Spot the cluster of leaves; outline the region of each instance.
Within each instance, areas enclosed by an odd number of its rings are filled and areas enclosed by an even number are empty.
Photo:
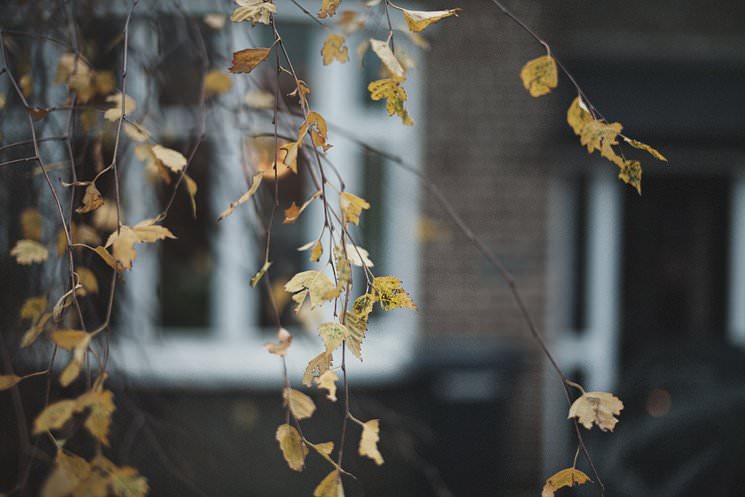
[[[109,445],[109,429],[114,408],[113,393],[105,388],[106,366],[92,346],[96,337],[108,328],[116,279],[132,268],[137,255],[136,246],[177,238],[163,224],[167,210],[130,226],[122,221],[120,200],[106,200],[96,184],[107,174],[118,180],[116,151],[112,163],[83,180],[76,177],[63,188],[85,188],[74,213],[89,216],[93,226],[80,222],[67,224],[60,207],[61,226],[54,240],[42,241],[42,219],[38,209],[27,209],[21,216],[23,235],[9,252],[21,266],[47,261],[51,245],[56,245],[57,254],[70,256],[70,284],[51,308],[46,294],[27,298],[19,316],[30,323],[20,347],[32,347],[45,332],[50,343],[70,353],[69,361],[57,378],[64,388],[80,377],[90,353],[97,359],[100,372],[95,382],[80,396],[50,403],[35,417],[33,435],[47,434],[55,444],[54,466],[42,489],[43,497],[92,496],[144,497],[149,487],[134,468],[118,467],[102,455],[100,448]],[[372,205],[366,200],[328,181],[321,159],[331,146],[326,118],[311,108],[311,87],[296,74],[274,19],[279,6],[270,0],[237,0],[231,22],[271,26],[275,42],[269,47],[250,47],[233,52],[230,74],[250,74],[275,51],[277,74],[289,75],[301,115],[292,137],[276,147],[272,170],[255,172],[250,178],[245,193],[226,207],[217,220],[224,220],[256,195],[264,179],[298,172],[303,163],[316,183],[316,191],[298,206],[294,201],[284,212],[283,224],[294,224],[313,202],[322,204],[324,226],[318,237],[300,247],[319,268],[297,273],[282,286],[295,304],[295,312],[324,306],[333,307],[333,320],[321,323],[318,329],[322,350],[306,364],[302,385],[324,391],[326,400],[337,403],[337,382],[343,382],[345,419],[361,427],[358,453],[380,465],[385,461],[379,449],[380,419],[360,420],[350,411],[346,370],[346,351],[361,361],[370,318],[376,305],[385,312],[397,309],[417,309],[399,278],[374,275],[368,252],[353,240],[350,229]],[[67,86],[70,105],[95,101],[106,102],[102,124],[116,127],[116,144],[124,133],[151,180],[162,185],[184,185],[195,217],[198,184],[187,172],[190,159],[178,151],[157,143],[145,123],[129,119],[138,103],[124,92],[124,79],[118,89],[112,73],[93,69],[80,53],[66,52],[59,57],[55,83]],[[400,13],[408,28],[403,32],[418,46],[427,46],[420,33],[435,22],[458,14],[460,10],[416,11],[397,6],[389,0],[367,0],[366,8],[383,7],[389,24],[386,40],[368,36],[355,49],[361,59],[370,49],[381,62],[381,76],[367,85],[372,101],[385,100],[388,114],[398,116],[405,125],[414,125],[406,107],[408,96],[403,86],[414,64],[401,48],[395,49],[389,9]],[[303,471],[310,448],[332,466],[329,473],[315,488],[314,497],[343,497],[343,451],[332,441],[313,443],[304,436],[301,423],[313,417],[317,406],[309,395],[294,388],[285,372],[283,394],[286,416],[274,434],[290,470]],[[608,123],[577,86],[578,95],[567,112],[567,121],[589,153],[596,151],[620,168],[619,178],[641,192],[641,163],[623,157],[619,140],[664,162],[665,158],[652,147],[623,135],[621,123]],[[349,62],[348,37],[366,27],[366,16],[353,10],[339,11],[342,0],[322,0],[316,17],[334,23],[334,28],[319,21],[329,32],[320,53],[324,65]],[[92,331],[84,327],[78,299],[98,292],[98,282],[92,270],[76,263],[76,255],[86,250],[96,254],[114,273],[106,321]],[[624,404],[611,393],[583,392],[570,408],[569,417],[586,428],[613,431]],[[550,53],[526,63],[519,75],[533,97],[545,95],[558,85],[557,63]],[[78,421],[99,446],[96,457],[87,460],[65,449],[73,422]],[[552,497],[556,490],[593,481],[575,467],[576,463],[547,479],[542,497]],[[217,69],[203,75],[202,100],[226,94],[234,86],[230,75]],[[293,338],[276,317],[278,342],[266,344],[266,350],[286,362]],[[42,119],[53,109],[36,108],[27,103],[33,81],[25,74],[15,86],[31,118]],[[274,123],[279,112],[273,95],[246,95],[246,102],[254,108],[274,109]],[[51,368],[22,376],[11,374],[0,376],[0,390],[12,388],[28,377],[52,374]],[[101,123],[95,109],[85,109],[80,119],[85,132],[94,133]],[[255,287],[271,270],[269,235],[264,262],[250,282]],[[204,21],[215,30],[223,28],[224,17],[210,14]],[[363,281],[353,281],[353,267],[361,268]],[[316,160],[314,165],[298,160],[303,152]],[[0,109],[6,104],[5,96],[0,96]],[[69,309],[76,309],[78,317],[68,315]]]
[[[577,88],[578,94],[567,111],[567,121],[574,132],[580,139],[580,143],[587,148],[588,154],[598,150],[600,155],[614,164],[619,168],[618,178],[633,187],[641,194],[642,167],[639,161],[625,158],[619,147],[619,137],[627,144],[634,148],[646,151],[656,159],[662,161],[667,160],[662,154],[652,147],[637,140],[628,137],[621,133],[624,126],[617,122],[609,123],[596,112],[583,98],[581,90]],[[549,53],[526,63],[520,72],[520,76],[525,87],[533,97],[539,97],[548,93],[558,85],[558,72],[556,60]]]

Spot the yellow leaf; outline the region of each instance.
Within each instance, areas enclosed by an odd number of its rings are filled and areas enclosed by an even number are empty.
[[[94,212],[92,223],[98,229],[110,231],[115,229],[117,225],[117,209],[114,202],[105,202],[103,206]]]
[[[320,9],[318,13],[318,17],[322,19],[334,16],[338,7],[341,3],[341,0],[322,0],[322,4]]]
[[[272,48],[249,48],[234,52],[231,66],[228,70],[232,73],[249,73],[269,56]]]
[[[105,111],[104,116],[105,119],[110,121],[115,122],[122,118],[122,99],[124,99],[124,114],[131,114],[136,108],[136,102],[131,97],[117,93],[119,94],[111,95],[105,99],[106,101],[112,103],[114,106]]]
[[[160,161],[165,166],[172,170],[173,172],[178,173],[186,166],[187,160],[185,156],[178,151],[159,145],[154,145],[151,150],[156,159]]]
[[[296,311],[301,307],[306,295],[310,296],[311,309],[320,304],[326,301],[334,299],[340,292],[325,274],[314,270],[300,272],[294,276],[283,286],[286,292],[298,294],[303,294],[303,300],[299,301]]]
[[[68,52],[61,55],[57,65],[55,77],[55,83],[66,83],[71,76],[75,75],[88,75],[92,72],[89,66],[81,56]]]
[[[398,115],[402,120],[405,125],[413,125],[413,121],[409,115],[405,107],[405,103],[407,99],[406,91],[401,86],[401,82],[390,78],[373,81],[368,86],[372,100],[376,101],[386,98],[386,109],[389,115]]]
[[[275,96],[268,92],[254,89],[250,89],[244,96],[243,101],[249,106],[258,109],[270,109],[274,108]]]
[[[640,141],[623,136],[624,141],[625,141],[633,147],[639,149],[643,150],[647,152],[655,158],[661,161],[667,161],[667,159],[658,151],[652,147]]]
[[[323,253],[323,248],[322,244],[320,240],[314,240],[296,249],[299,251],[311,250],[311,254],[309,260],[313,262],[318,262]]]
[[[618,177],[625,183],[630,185],[636,189],[639,195],[641,195],[641,189],[642,169],[639,161],[631,160],[623,160],[620,166],[620,170]]]
[[[131,269],[133,261],[136,257],[136,253],[134,246],[139,240],[137,235],[129,226],[121,226],[118,232],[113,232],[106,243],[106,247],[112,246],[112,255],[115,262],[114,267],[118,270]]]
[[[111,489],[116,497],[146,497],[149,489],[147,481],[144,477],[140,476],[136,469],[131,467],[125,466],[126,467],[116,468],[111,474]]]
[[[20,319],[29,319],[33,322],[36,322],[38,318],[42,315],[48,304],[48,299],[44,296],[40,296],[36,297],[30,297],[25,300],[20,311]]]
[[[373,287],[377,294],[377,298],[382,308],[386,311],[399,307],[417,309],[407,292],[402,288],[400,279],[389,276],[385,277],[376,277],[373,281]]]
[[[52,313],[46,312],[39,317],[38,321],[29,328],[24,334],[21,341],[20,347],[23,348],[27,347],[34,343],[44,330],[47,323],[50,319],[52,317]]]
[[[619,158],[612,146],[618,143],[617,138],[622,130],[622,125],[616,122],[608,124],[599,120],[593,120],[586,123],[582,129],[580,137],[581,144],[586,146],[589,153],[598,150],[603,157],[615,162]]]
[[[345,325],[348,331],[346,342],[347,347],[357,359],[362,360],[362,354],[361,347],[365,337],[365,333],[367,329],[367,318],[359,315],[352,311],[348,311],[345,315]]]
[[[339,472],[338,470],[334,470],[325,477],[317,486],[314,490],[313,495],[315,497],[344,497],[344,493]]]
[[[232,22],[241,22],[251,20],[254,27],[257,23],[270,24],[271,15],[277,11],[276,7],[272,2],[260,0],[234,0],[239,6],[235,9],[230,18]]]
[[[355,314],[366,321],[369,315],[372,311],[374,305],[378,300],[377,294],[373,290],[373,293],[364,294],[355,299],[353,306],[353,310]]]
[[[593,121],[592,115],[588,112],[586,107],[580,96],[576,96],[567,112],[567,121],[576,135],[581,136],[582,131],[587,123]]]
[[[413,32],[420,32],[430,25],[442,19],[453,15],[457,16],[461,9],[451,9],[439,11],[417,11],[402,9],[403,14],[409,28]]]
[[[332,361],[332,354],[328,353],[324,351],[309,361],[303,376],[303,384],[308,387],[310,387],[313,379],[320,376],[330,369]]]
[[[359,225],[359,217],[363,209],[366,210],[370,208],[370,204],[365,200],[355,195],[348,192],[340,192],[340,205],[343,215],[344,222],[350,222],[356,225]]]
[[[65,387],[69,385],[80,375],[80,371],[83,367],[83,363],[82,359],[75,356],[69,361],[65,367],[60,374],[59,381],[61,386]],[[79,349],[75,349],[76,351]]]
[[[90,411],[84,425],[86,428],[98,441],[107,446],[109,445],[108,435],[111,422],[111,417],[115,409],[113,401],[113,395],[111,391],[107,390],[103,391],[94,391],[83,394],[76,400],[76,412],[84,411],[89,408]]]
[[[359,446],[359,454],[370,458],[378,465],[382,465],[384,461],[382,456],[379,451],[377,445],[379,441],[379,419],[374,419],[363,423],[363,429]]]
[[[325,150],[327,150],[332,146],[326,143],[327,137],[327,125],[324,118],[319,114],[312,111],[308,113],[306,121],[301,128],[301,133],[300,131],[301,138],[304,134],[303,129],[306,125],[310,132],[313,143],[316,146],[320,146]]]
[[[349,35],[357,31],[365,26],[365,20],[358,12],[350,10],[341,11],[339,18],[336,19],[337,24],[341,29],[344,34]]]
[[[106,251],[104,247],[96,247],[95,250],[109,265],[120,271],[126,269],[131,269],[133,260],[136,258],[136,252],[134,246],[137,243],[150,243],[167,238],[175,239],[175,236],[166,228],[159,225],[155,225],[155,219],[146,219],[132,227],[124,225],[120,227],[119,231],[114,231],[109,237],[105,245],[106,248],[112,247],[112,253],[110,254]]]
[[[62,428],[65,424],[72,416],[75,410],[76,404],[76,400],[62,400],[47,406],[36,418],[34,422],[33,434],[35,435],[49,431]]]
[[[76,209],[76,213],[87,213],[96,210],[104,204],[103,198],[100,192],[97,188],[94,182],[91,182],[86,188],[82,202],[84,202],[82,206]]]
[[[311,250],[311,252],[310,261],[314,262],[318,262],[320,259],[323,253],[323,248],[322,244],[320,240],[317,240],[315,244],[313,246]]]
[[[288,350],[291,344],[293,338],[291,334],[284,328],[280,328],[277,333],[278,343],[268,343],[264,345],[264,346],[269,353],[274,354],[280,356],[286,356]]]
[[[76,497],[80,494],[75,494],[76,487],[89,478],[91,474],[91,467],[89,463],[82,458],[73,454],[66,454],[62,449],[58,449],[55,461],[55,466],[53,470],[42,486],[40,497],[64,497],[72,493]],[[84,497],[95,497],[89,493]]]
[[[141,143],[146,142],[150,137],[150,133],[144,126],[137,124],[132,124],[127,122],[123,124],[123,129],[126,135],[134,141]]]
[[[273,263],[270,261],[265,261],[265,262],[257,273],[251,278],[250,283],[252,287],[255,287],[268,270]]]
[[[97,280],[93,272],[89,269],[84,267],[78,266],[75,270],[78,276],[79,283],[82,285],[85,290],[91,293],[98,293],[98,289],[99,291]]]
[[[301,142],[291,142],[280,146],[280,150],[285,151],[284,157],[280,157],[281,164],[285,166],[297,174],[297,157],[299,149],[301,146]],[[278,173],[279,176],[279,170]]]
[[[9,375],[0,375],[0,391],[10,389],[24,379],[16,375],[11,374]]]
[[[316,407],[312,399],[307,395],[297,390],[289,388],[286,388],[283,393],[284,403],[289,406],[291,413],[299,420],[310,418],[315,411]]]
[[[6,105],[6,98],[5,94],[0,93],[0,110],[4,109]]]
[[[58,330],[52,333],[51,338],[54,343],[65,350],[72,350],[82,344],[87,345],[90,340],[90,336],[87,332],[80,330],[72,330],[69,329],[65,330]]]
[[[233,85],[233,82],[229,75],[219,70],[212,70],[207,73],[204,78],[203,85],[205,94],[208,98],[221,95],[231,90]]]
[[[370,38],[370,43],[373,50],[380,59],[386,68],[397,81],[402,81],[405,77],[405,71],[398,60],[395,56],[387,42]]]
[[[583,425],[588,430],[592,428],[593,423],[597,425],[602,431],[613,431],[618,420],[615,416],[619,415],[624,406],[621,400],[609,393],[605,392],[586,392],[572,403],[569,412],[568,418],[572,418],[576,417],[579,423]]]
[[[346,245],[346,254],[348,259],[351,264],[360,267],[374,267],[374,263],[369,258],[369,254],[367,250],[361,247],[355,245],[351,243],[347,242]]]
[[[330,353],[340,346],[348,334],[347,328],[343,324],[332,322],[321,323],[320,327],[319,334],[323,340],[326,352]]]
[[[185,181],[191,204],[193,217],[196,219],[197,213],[196,195],[198,191],[198,186],[195,180],[188,175],[186,173],[184,176],[184,181]]]
[[[224,27],[226,22],[226,18],[223,14],[211,13],[212,14],[207,14],[203,17],[203,21],[206,25],[215,30],[220,30]]]
[[[20,215],[20,221],[24,238],[33,240],[40,241],[42,232],[42,227],[43,221],[40,212],[35,208],[27,208],[22,211]]]
[[[168,238],[172,239],[176,238],[169,229],[159,225],[154,224],[157,219],[147,219],[138,223],[132,227],[132,231],[136,234],[138,243],[150,243]]]
[[[101,246],[97,246],[94,250],[102,259],[104,262],[112,268],[118,271],[125,269],[122,265],[120,265],[117,261],[105,248]]]
[[[525,64],[520,73],[520,76],[525,87],[533,97],[538,97],[548,93],[558,85],[558,75],[556,63],[553,57],[549,55],[545,55],[532,60]]]
[[[581,485],[589,481],[593,481],[584,473],[574,468],[567,468],[558,472],[546,480],[542,493],[542,497],[554,497],[554,492],[559,489],[565,487],[572,487],[575,485]]]
[[[292,91],[288,96],[297,96],[301,105],[303,108],[307,107],[307,95],[311,93],[311,90],[303,80],[298,80],[298,84],[294,91]]]
[[[321,195],[322,191],[317,191],[306,201],[299,208],[293,201],[290,207],[284,211],[285,217],[282,224],[291,224],[295,222],[302,213],[310,204],[313,200]]]
[[[295,428],[287,424],[281,424],[276,431],[276,439],[279,443],[283,455],[290,468],[295,471],[302,471],[304,468],[304,461],[307,454],[308,450],[300,435]]]
[[[25,74],[20,77],[19,81],[19,85],[24,96],[24,97],[28,98],[31,96],[33,88],[33,83],[32,78],[30,74]]]
[[[28,265],[45,261],[48,257],[48,250],[41,244],[33,240],[25,239],[23,240],[19,240],[11,250],[10,255],[16,258],[17,263],[21,265]]]
[[[324,42],[321,52],[324,65],[328,65],[335,60],[339,61],[341,63],[345,63],[349,60],[348,52],[348,48],[344,45],[345,41],[345,37],[331,33]]]
[[[337,374],[331,370],[327,370],[322,374],[318,377],[313,380],[317,385],[319,389],[325,389],[328,391],[327,398],[332,401],[337,401],[336,392],[337,388],[336,386],[336,382],[338,378]]]
[[[218,221],[220,221],[228,216],[239,206],[244,203],[248,201],[251,197],[258,189],[261,183],[263,175],[262,173],[256,173],[252,178],[251,185],[247,192],[246,192],[237,200],[231,203],[226,210],[222,212],[218,218]]]

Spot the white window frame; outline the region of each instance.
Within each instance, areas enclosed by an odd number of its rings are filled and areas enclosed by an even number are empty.
[[[576,249],[574,236],[576,223],[580,222],[574,202],[578,186],[575,176],[555,176],[550,179],[549,222],[547,336],[558,363],[566,373],[582,371],[586,390],[613,391],[618,384],[620,351],[620,329],[618,325],[620,315],[622,226],[623,220],[622,189],[626,187],[615,176],[606,163],[598,162],[590,167],[593,171],[588,177],[585,249],[586,257],[584,315],[585,329],[572,330],[566,289],[573,288],[575,275],[571,273],[571,262]],[[734,164],[728,164],[733,172],[728,177],[732,183],[730,204],[728,305],[727,310],[727,337],[730,343],[745,347],[745,238],[745,172]],[[546,473],[552,472],[572,449],[573,442],[563,417],[555,415],[566,406],[565,396],[552,368],[546,362],[544,366],[543,413],[543,466]]]
[[[236,270],[233,261],[258,260],[256,253],[264,248],[255,246],[248,223],[229,218],[217,225],[215,238],[216,258],[213,272],[218,285],[211,290],[212,325],[209,331],[198,335],[174,332],[160,333],[152,322],[157,313],[158,246],[138,248],[138,258],[132,270],[125,275],[122,297],[127,309],[123,323],[114,333],[119,340],[112,347],[112,366],[125,373],[130,381],[167,387],[212,388],[234,387],[275,388],[281,383],[281,362],[264,350],[267,334],[257,323],[260,289],[250,289],[249,276]],[[398,118],[388,116],[382,103],[374,107],[366,106],[359,98],[359,88],[364,86],[363,73],[356,61],[323,67],[320,63],[320,49],[326,34],[319,29],[313,31],[313,51],[319,64],[311,65],[312,106],[331,123],[353,133],[368,142],[419,166],[422,154],[421,126],[404,127]],[[416,303],[419,295],[419,246],[416,234],[419,217],[420,186],[413,175],[391,165],[381,165],[386,168],[383,205],[371,207],[385,210],[383,254],[388,272],[400,278]],[[357,384],[380,384],[398,380],[413,363],[419,321],[416,311],[398,310],[388,313],[375,312],[363,347],[364,361],[348,360],[348,371]],[[213,164],[221,168],[218,188],[212,192],[214,217],[244,191],[245,180],[241,171],[242,135],[240,131],[219,124],[230,122],[230,114],[222,109],[213,112],[208,123],[206,140],[219,140],[219,157]],[[361,191],[361,149],[330,130],[329,137],[334,146],[327,154],[340,171],[350,192]],[[145,181],[142,165],[131,157],[126,163],[128,170],[125,192],[136,192],[139,202],[129,202],[126,221],[137,221],[152,215],[157,210],[153,193],[143,194]],[[301,377],[307,361],[322,350],[320,338],[293,329],[295,336],[288,360],[289,375],[294,382]],[[408,109],[414,120],[422,123],[424,60],[415,50],[409,50],[417,65],[405,83],[409,96]],[[130,42],[142,50],[157,46],[154,34],[135,16],[132,21]],[[141,77],[141,68],[130,64],[127,92],[137,100],[147,93],[145,78]],[[247,24],[224,28],[219,36],[231,36],[233,46],[243,48],[251,46]],[[223,98],[238,102],[247,89],[247,78],[237,77],[235,88]],[[288,5],[278,18],[280,30],[282,21],[311,21]],[[197,18],[209,12],[195,8],[188,11]],[[318,230],[314,227],[306,233],[308,241],[318,235]]]

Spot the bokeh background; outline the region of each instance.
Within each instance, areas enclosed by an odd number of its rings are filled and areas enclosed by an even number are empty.
[[[357,55],[354,48],[366,37],[386,37],[384,12],[345,0],[341,8],[368,13],[366,29],[349,36],[350,62],[322,68],[319,51],[326,33],[289,1],[279,0],[278,24],[299,75],[312,87],[311,102],[330,122],[330,158],[355,192],[373,203],[356,232],[380,273],[400,276],[419,307],[373,318],[363,363],[350,366],[353,412],[362,419],[380,418],[383,467],[356,457],[356,426],[347,439],[348,469],[359,478],[345,480],[346,496],[537,496],[546,477],[571,464],[577,447],[562,387],[526,328],[505,281],[453,223],[429,189],[436,185],[470,228],[510,269],[529,310],[565,373],[588,390],[615,391],[626,403],[615,433],[588,433],[588,444],[609,497],[741,496],[744,492],[745,428],[745,218],[745,4],[738,0],[689,1],[507,2],[507,6],[541,36],[606,119],[623,123],[625,133],[664,152],[668,164],[644,156],[643,196],[618,180],[615,166],[584,151],[564,119],[576,91],[564,76],[553,93],[535,100],[523,88],[518,75],[523,63],[544,53],[543,47],[487,0],[431,1],[405,6],[431,10],[461,6],[463,12],[426,30],[426,50],[397,30],[394,40],[415,68],[405,85],[416,126],[408,129],[367,97],[366,85],[380,73],[373,54]],[[271,112],[244,95],[278,89],[272,65],[236,78],[231,92],[198,105],[205,70],[227,70],[234,49],[271,45],[270,29],[239,24],[217,28],[204,21],[206,14],[229,14],[235,6],[227,1],[142,1],[133,14],[128,92],[138,100],[138,118],[157,129],[159,142],[185,152],[200,143],[189,172],[199,184],[196,221],[187,194],[178,196],[166,224],[180,239],[141,249],[134,269],[123,276],[111,334],[111,386],[116,402],[110,457],[136,467],[149,479],[152,496],[266,497],[310,494],[329,468],[314,457],[303,474],[287,470],[273,435],[283,421],[281,363],[262,349],[275,333],[266,289],[250,289],[248,281],[262,263],[266,216],[272,205],[273,179],[268,176],[255,204],[219,225],[215,216],[244,191],[248,174],[271,166]],[[65,99],[64,88],[51,82],[63,48],[12,32],[48,33],[69,42],[69,22],[75,25],[92,66],[121,77],[121,29],[129,7],[85,2],[20,2],[1,0],[0,28],[7,30],[8,65],[35,78],[32,98],[44,107]],[[21,235],[20,215],[34,207],[53,220],[54,208],[42,179],[25,163],[0,168],[0,316],[3,370],[30,371],[49,360],[50,346],[19,353],[17,344],[27,324],[16,313],[25,298],[54,290],[65,270],[58,259],[31,268],[18,266],[7,253]],[[83,383],[65,389],[41,376],[0,395],[0,491],[11,489],[30,467],[28,495],[34,495],[50,464],[42,453],[30,459],[21,435],[45,401],[82,392]],[[311,208],[302,223],[274,226],[272,291],[281,306],[283,323],[297,336],[288,360],[291,380],[298,385],[306,362],[322,347],[312,328],[323,315],[293,315],[281,283],[310,264],[296,249],[320,231]],[[164,206],[170,189],[150,183],[129,142],[124,144],[124,212],[131,223],[150,216]],[[0,161],[14,160],[30,150],[3,146],[29,138],[5,77],[0,76],[0,91],[9,97],[0,114]],[[313,389],[318,411],[303,430],[313,440],[337,439],[344,411]],[[111,129],[97,139],[79,131],[73,143],[84,172],[112,159]],[[302,173],[280,177],[282,209],[308,197],[314,190]],[[86,298],[86,310],[102,319],[109,272],[94,256],[79,257],[100,277],[100,293]],[[55,178],[65,179],[64,152],[51,143],[45,150]],[[58,135],[65,122],[52,116],[38,124],[41,137]],[[81,221],[104,235],[107,223],[88,214]],[[53,246],[58,226],[43,226],[43,238]],[[288,115],[297,109],[292,97],[281,97]],[[294,121],[286,115],[279,128],[291,135]],[[291,92],[291,80],[279,79],[280,95]],[[297,0],[314,13],[321,2]],[[394,159],[422,174],[424,184]],[[395,158],[358,146],[357,139]],[[599,495],[596,485],[582,490],[583,495]],[[113,184],[100,189],[111,199]],[[393,25],[406,29],[398,14]]]

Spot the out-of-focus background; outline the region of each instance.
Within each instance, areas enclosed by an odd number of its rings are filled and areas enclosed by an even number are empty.
[[[435,1],[408,6],[430,10],[460,6],[464,12],[425,31],[431,49],[423,50],[397,30],[394,40],[416,67],[405,85],[416,126],[408,129],[368,98],[366,86],[380,71],[369,51],[362,61],[352,52],[365,36],[385,37],[387,26],[380,7],[374,8],[365,33],[349,36],[350,62],[322,67],[319,52],[326,34],[291,2],[278,1],[278,23],[298,73],[312,87],[312,106],[329,120],[330,155],[349,187],[374,205],[363,217],[358,235],[380,273],[397,275],[411,292],[419,311],[398,310],[372,319],[363,363],[350,365],[353,412],[362,419],[381,418],[382,467],[356,457],[356,427],[348,439],[348,467],[359,479],[345,479],[346,495],[468,497],[538,495],[543,479],[571,464],[577,447],[562,387],[533,342],[504,281],[455,226],[421,182],[391,161],[357,146],[350,136],[400,157],[442,190],[460,216],[510,269],[530,311],[565,373],[588,390],[614,391],[626,403],[615,433],[587,433],[588,445],[610,497],[741,496],[745,490],[745,427],[745,209],[745,3],[739,0],[687,1],[508,1],[507,5],[545,40],[607,120],[622,122],[625,133],[664,152],[669,164],[643,156],[643,197],[617,179],[615,166],[584,151],[564,119],[576,91],[564,76],[552,94],[536,99],[527,94],[517,76],[523,64],[545,50],[488,1],[461,0],[456,4]],[[136,467],[149,479],[152,496],[307,496],[328,470],[323,460],[310,458],[305,473],[288,471],[273,436],[282,419],[280,361],[262,349],[275,333],[266,294],[247,285],[263,258],[262,218],[271,207],[272,178],[268,177],[256,205],[217,225],[216,215],[245,190],[246,171],[267,166],[271,112],[243,100],[247,92],[273,91],[273,68],[268,64],[258,72],[236,77],[232,92],[209,102],[204,140],[189,171],[199,184],[196,222],[187,195],[178,197],[166,224],[180,239],[139,250],[135,268],[123,277],[111,335],[112,383],[116,398],[111,458]],[[233,3],[207,1],[143,2],[132,17],[128,89],[164,144],[183,151],[195,144],[202,69],[227,69],[232,50],[272,44],[270,29],[239,24],[217,28],[204,22],[205,14],[230,14]],[[43,291],[62,274],[58,261],[31,268],[18,266],[7,254],[20,235],[19,213],[30,206],[54,216],[45,184],[28,166],[0,168],[0,239],[2,363],[24,371],[48,358],[50,349],[17,353],[24,324],[16,314],[24,299]],[[42,33],[73,10],[92,67],[120,74],[124,7],[69,5],[32,19],[28,4],[4,0],[0,5],[0,28]],[[42,376],[0,395],[0,491],[13,487],[18,478],[20,412],[28,423],[44,404],[48,383]],[[294,249],[317,236],[319,225],[308,222],[274,228],[272,279],[276,288],[310,263]],[[151,189],[130,144],[122,171],[126,218],[133,223],[160,210],[168,190]],[[291,380],[298,385],[306,361],[321,349],[317,335],[302,330],[324,317],[284,310],[283,320],[296,337],[288,358]],[[18,71],[53,72],[61,49],[8,35],[8,50]],[[314,389],[318,412],[304,429],[307,437],[320,441],[338,438],[343,411]],[[283,209],[314,192],[303,173],[279,178]],[[2,145],[28,138],[10,97],[1,118]],[[91,145],[83,135],[74,143],[82,163],[111,158],[111,141]],[[29,496],[48,471],[48,460],[37,460],[31,468]],[[50,83],[32,96],[47,105],[65,92]],[[84,385],[64,389],[51,381],[51,398],[70,397]],[[105,301],[108,280],[101,278],[101,292],[86,304],[92,312]],[[61,121],[39,124],[41,136],[53,136]],[[0,160],[12,160],[19,151],[0,148]],[[91,256],[91,269],[107,275],[106,268]],[[45,225],[44,237],[52,241],[57,228]],[[50,162],[65,154],[49,145]],[[312,13],[321,2],[299,0]],[[10,94],[7,78],[0,77],[0,92]],[[365,9],[346,0],[341,9]],[[599,495],[597,485],[582,494]]]

